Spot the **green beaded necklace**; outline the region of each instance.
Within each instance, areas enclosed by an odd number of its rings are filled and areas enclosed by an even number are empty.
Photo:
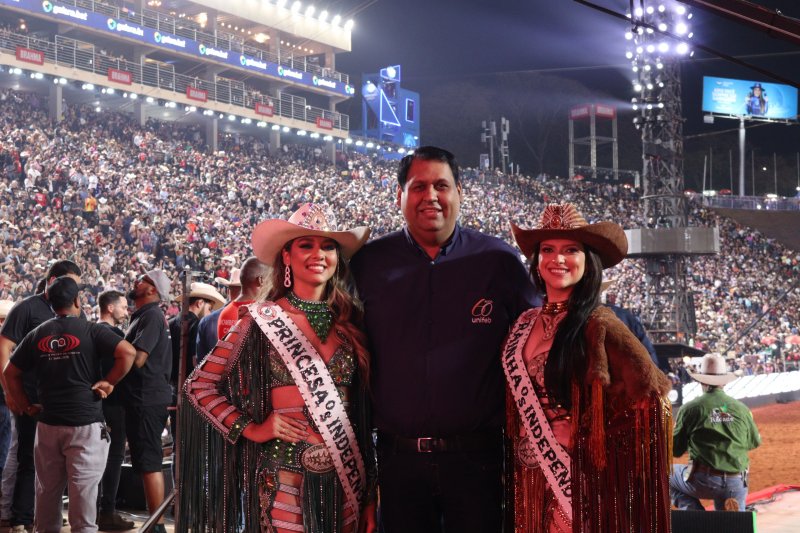
[[[286,295],[287,301],[295,308],[304,313],[310,325],[321,341],[325,342],[333,324],[333,316],[327,302],[303,300],[299,298],[290,290]]]

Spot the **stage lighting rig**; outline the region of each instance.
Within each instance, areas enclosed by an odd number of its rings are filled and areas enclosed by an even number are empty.
[[[688,212],[684,188],[683,163],[683,149],[680,60],[693,54],[688,40],[692,35],[689,25],[691,14],[684,5],[674,1],[641,0],[640,6],[628,15],[632,28],[624,34],[628,48],[626,56],[631,62],[633,95],[631,102],[635,115],[633,122],[642,135],[643,151],[642,197],[646,227],[628,230],[629,256],[645,259],[648,308],[656,310],[651,316],[643,317],[647,327],[656,342],[663,341],[685,343],[696,333],[693,299],[687,284],[687,266],[692,255],[717,253],[719,249],[718,235],[710,228],[688,227]]]

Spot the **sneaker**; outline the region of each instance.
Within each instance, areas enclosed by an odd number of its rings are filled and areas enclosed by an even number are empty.
[[[98,514],[97,523],[99,529],[103,531],[127,531],[135,528],[135,522],[124,518],[117,512],[107,513]]]
[[[724,502],[724,510],[727,511],[732,511],[737,512],[741,509],[739,509],[739,505],[737,500],[733,498],[727,498]]]

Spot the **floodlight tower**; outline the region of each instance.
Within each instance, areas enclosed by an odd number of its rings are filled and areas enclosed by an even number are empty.
[[[648,287],[647,299],[653,315],[643,317],[657,340],[682,342],[697,333],[693,302],[686,280],[687,264],[691,255],[716,253],[719,247],[716,229],[688,227],[688,211],[684,191],[680,58],[692,54],[687,42],[691,35],[688,25],[691,15],[685,6],[673,0],[635,0],[638,5],[630,15],[632,29],[625,34],[630,46],[626,54],[631,63],[634,74],[633,87],[635,95],[632,99],[633,109],[638,112],[633,124],[642,132],[643,152],[643,195],[645,228],[628,230],[630,245],[629,256],[645,258]]]

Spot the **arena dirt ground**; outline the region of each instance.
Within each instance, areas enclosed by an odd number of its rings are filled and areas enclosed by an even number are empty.
[[[800,485],[800,458],[798,450],[800,450],[800,401],[783,404],[775,404],[754,408],[752,412],[762,438],[762,445],[750,453],[751,466],[750,471],[750,493],[779,484]],[[688,455],[674,460],[679,463],[687,463]]]

